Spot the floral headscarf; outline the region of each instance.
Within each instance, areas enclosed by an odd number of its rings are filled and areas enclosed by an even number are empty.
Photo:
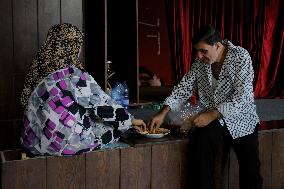
[[[30,96],[33,91],[37,85],[39,83],[47,76],[57,70],[65,68],[69,66],[73,65],[79,68],[83,68],[83,66],[79,60],[78,55],[81,47],[83,43],[83,35],[81,31],[76,27],[72,25],[67,23],[58,24],[51,27],[48,32],[47,37],[30,66],[25,81],[24,88],[22,92],[21,99],[21,103],[24,108],[27,104]]]

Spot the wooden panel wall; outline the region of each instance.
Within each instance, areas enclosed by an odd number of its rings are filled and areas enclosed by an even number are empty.
[[[50,26],[55,24],[60,23],[60,1],[40,0],[38,0],[38,33],[39,47],[42,45],[46,37],[48,30],[50,27]]]
[[[264,131],[259,133],[259,153],[261,165],[261,174],[263,178],[263,188],[272,188],[271,185],[272,171],[272,144],[273,139],[272,136],[272,132],[266,131]],[[276,149],[279,150],[280,150],[280,148]]]
[[[272,169],[271,182],[271,188],[274,189],[283,189],[284,187],[284,129],[278,130],[279,129],[275,129],[272,134],[273,141],[272,142]]]
[[[277,187],[273,187],[272,184],[273,183],[271,179],[274,179],[272,175],[272,174],[276,172],[271,170],[279,170],[280,173],[283,172],[284,167],[279,166],[279,169],[271,167],[274,161],[278,162],[280,166],[279,159],[281,162],[281,158],[279,157],[276,158],[275,155],[280,155],[277,153],[281,153],[282,149],[278,146],[279,144],[277,138],[276,138],[272,136],[274,132],[270,131],[262,131],[260,132],[259,133],[259,154],[261,165],[261,174],[263,178],[263,188],[271,188],[276,189]],[[239,168],[237,158],[235,153],[232,149],[230,155],[229,180],[229,189],[238,189],[239,187]],[[281,134],[278,133],[283,133],[282,130],[277,130],[276,137],[277,137]],[[275,148],[275,152],[271,151]],[[271,159],[275,156],[275,160]],[[282,137],[282,142],[283,140],[283,135]],[[282,165],[284,165],[283,162]]]
[[[83,25],[83,9],[82,0],[60,0],[56,1],[44,0],[28,0],[22,1],[0,0],[0,39],[1,43],[0,52],[0,131],[0,150],[17,148],[19,144],[20,128],[22,124],[22,117],[23,111],[20,105],[20,95],[23,87],[25,75],[29,66],[37,51],[45,39],[47,31],[51,25],[62,22],[68,22],[78,26],[82,31]]]
[[[61,22],[66,22],[71,23],[78,27],[78,28],[82,30],[83,22],[83,7],[82,0],[61,0]]]
[[[45,189],[46,187],[46,159],[44,158],[34,158],[36,159],[31,159],[27,161],[8,161],[2,164],[1,165],[1,172],[2,180],[0,188],[7,189],[13,189],[24,188],[22,189],[38,188]]]
[[[148,146],[146,147],[130,148],[126,148],[121,150],[121,184],[120,188],[127,189],[145,189],[152,188],[150,184],[151,184],[151,148],[152,147]]]
[[[120,152],[119,148],[114,150],[110,150],[100,151],[96,153],[87,153],[86,156],[86,188],[89,189],[119,189],[120,177]]]
[[[188,143],[175,143],[173,144],[168,144],[156,145],[152,147],[152,173],[151,188],[155,189],[164,188],[162,189],[185,188],[189,188],[187,180],[188,174],[188,150],[187,152],[188,147]]]
[[[73,189],[85,189],[85,159],[84,155],[77,156],[65,157],[47,157],[46,170],[47,173],[46,176],[47,183],[45,188],[50,189],[66,188]]]
[[[13,125],[12,117],[11,112],[12,114],[12,103],[9,99],[9,91],[12,91],[13,87],[12,86],[12,75],[8,72],[12,72],[13,48],[13,44],[12,21],[12,5],[10,0],[0,0],[0,26],[1,30],[0,37],[1,42],[0,55],[0,61],[1,65],[0,72],[0,124],[1,128],[6,128],[7,132],[11,132]],[[0,149],[9,144],[10,144],[10,140],[2,140],[7,134],[1,131],[0,134]],[[7,19],[7,17],[10,18],[11,19]]]

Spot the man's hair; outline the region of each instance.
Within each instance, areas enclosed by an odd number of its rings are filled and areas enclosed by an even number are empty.
[[[212,46],[213,45],[217,43],[222,41],[221,35],[220,37],[220,32],[216,30],[210,25],[206,25],[199,28],[199,29],[196,34],[192,39],[193,45],[194,45],[202,41],[206,42],[207,44]]]

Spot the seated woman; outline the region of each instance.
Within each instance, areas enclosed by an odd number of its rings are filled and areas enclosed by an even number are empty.
[[[121,132],[125,131],[131,127],[138,129],[147,128],[143,120],[133,118],[122,106],[115,103],[100,87],[96,82],[93,77],[83,70],[83,66],[79,60],[79,55],[80,49],[83,43],[83,35],[79,29],[69,24],[65,23],[52,26],[48,32],[46,40],[33,60],[28,72],[21,98],[21,102],[25,109],[23,121],[24,127],[21,136],[21,144],[32,153],[36,155],[71,155],[99,149],[105,145],[118,140],[120,136]]]

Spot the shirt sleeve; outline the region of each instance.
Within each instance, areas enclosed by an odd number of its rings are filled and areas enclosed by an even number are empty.
[[[171,95],[165,99],[164,104],[170,106],[171,110],[176,111],[180,108],[182,104],[186,101],[192,96],[193,90],[196,86],[196,79],[195,64],[193,64],[191,69],[190,72],[183,76],[182,80],[180,81],[178,85],[176,85],[171,93]]]
[[[133,117],[127,110],[113,100],[112,100],[110,96],[104,92],[91,75],[86,72],[81,71],[79,74],[77,74],[72,78],[74,86],[75,92],[75,97],[77,100],[78,104],[91,111],[94,113],[95,117],[99,118],[104,121],[117,125],[118,128],[121,129],[129,128],[131,126]]]
[[[243,51],[245,51],[243,56],[244,58],[237,62],[236,66],[235,79],[233,86],[233,94],[230,100],[227,101],[222,103],[217,106],[218,111],[222,114],[223,117],[226,117],[239,114],[242,111],[250,104],[253,102],[253,80],[254,74],[253,70],[252,63],[249,53],[245,50]]]

